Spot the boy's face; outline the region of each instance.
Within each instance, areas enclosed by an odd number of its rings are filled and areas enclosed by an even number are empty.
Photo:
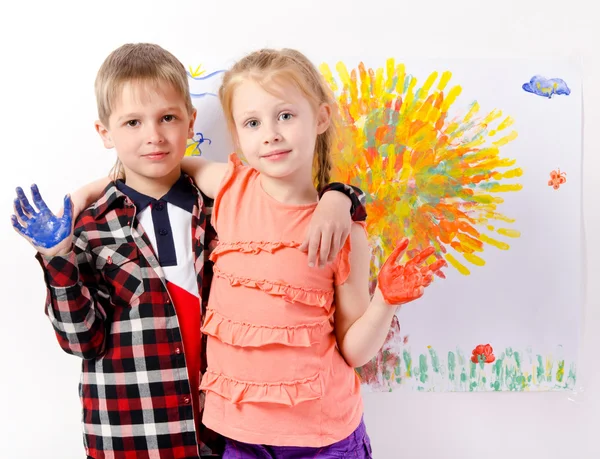
[[[170,84],[154,86],[145,83],[129,82],[124,85],[106,126],[97,120],[96,128],[101,136],[106,148],[115,148],[125,171],[127,184],[138,191],[147,194],[152,190],[159,192],[166,188],[165,193],[180,176],[180,163],[185,153],[187,140],[194,136],[194,124],[196,112],[188,113],[185,101]]]

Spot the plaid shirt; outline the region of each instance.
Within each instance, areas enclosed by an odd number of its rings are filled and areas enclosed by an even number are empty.
[[[136,222],[134,204],[111,183],[96,204],[81,214],[76,223],[73,250],[65,256],[45,257],[37,256],[44,270],[47,287],[46,313],[51,321],[60,345],[66,352],[83,358],[80,392],[83,408],[84,443],[88,456],[95,459],[110,458],[177,458],[220,457],[223,439],[208,430],[198,433],[203,443],[197,444],[190,391],[180,328],[166,285],[164,274],[147,236]],[[214,248],[216,236],[210,224],[211,202],[194,187],[197,197],[192,216],[192,229],[196,276],[204,307],[212,274],[211,263],[203,270],[210,251]]]
[[[218,457],[222,454],[223,438],[203,426],[198,445],[195,432],[192,402],[179,323],[166,286],[165,276],[147,236],[136,222],[136,210],[132,201],[111,183],[97,202],[78,217],[73,237],[73,250],[65,256],[47,257],[36,255],[44,271],[47,288],[46,313],[54,327],[57,339],[64,351],[83,358],[80,392],[83,408],[84,443],[88,457],[95,459],[172,459],[196,459],[200,457]],[[212,262],[207,260],[216,243],[216,235],[210,223],[212,200],[201,194],[194,185],[197,201],[193,210],[191,231],[195,258],[195,270],[204,313],[212,278]],[[328,189],[346,193],[352,200],[352,216],[355,221],[365,221],[364,195],[360,189],[336,184]],[[201,374],[206,368],[205,341],[203,337]]]

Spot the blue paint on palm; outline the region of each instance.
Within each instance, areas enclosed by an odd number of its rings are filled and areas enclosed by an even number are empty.
[[[71,234],[72,222],[72,206],[70,196],[65,196],[64,203],[64,212],[62,217],[55,216],[50,210],[42,198],[36,185],[32,185],[31,190],[34,202],[39,211],[34,210],[23,191],[19,186],[17,189],[17,198],[14,202],[16,211],[19,218],[26,226],[21,225],[15,215],[11,216],[13,225],[20,233],[29,238],[35,246],[42,248],[52,248],[60,243]]]

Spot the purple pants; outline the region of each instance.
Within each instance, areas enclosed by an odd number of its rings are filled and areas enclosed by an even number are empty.
[[[363,419],[355,431],[346,438],[329,446],[323,447],[303,447],[258,445],[239,442],[235,440],[227,439],[223,459],[333,459],[337,458],[358,459],[372,459],[372,451],[365,425]]]

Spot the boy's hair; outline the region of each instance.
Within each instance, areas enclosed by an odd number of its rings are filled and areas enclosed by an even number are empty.
[[[182,63],[172,54],[156,44],[143,43],[123,45],[110,53],[101,66],[97,74],[95,82],[95,91],[99,120],[108,127],[108,121],[124,85],[130,82],[136,82],[153,86],[158,86],[162,84],[169,84],[178,92],[185,101],[189,114],[193,110],[186,70]],[[118,159],[111,172],[114,179],[124,178],[124,171],[121,163]]]
[[[232,112],[232,101],[235,90],[240,83],[247,79],[251,79],[259,84],[267,91],[272,92],[271,85],[275,82],[283,80],[296,86],[310,102],[315,110],[323,103],[328,104],[331,110],[332,119],[328,129],[317,136],[313,166],[314,184],[319,192],[329,182],[332,165],[332,148],[336,137],[337,105],[330,89],[319,72],[309,59],[299,51],[291,49],[262,49],[246,56],[236,63],[224,75],[222,84],[219,90],[219,96],[229,128],[233,136],[237,140],[235,125]]]

